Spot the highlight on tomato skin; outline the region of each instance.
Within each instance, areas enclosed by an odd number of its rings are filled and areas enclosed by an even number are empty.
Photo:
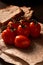
[[[16,47],[24,49],[29,47],[30,45],[30,41],[31,43],[30,39],[25,36],[21,35],[19,35],[15,37],[14,44]]]
[[[41,29],[41,25],[37,22],[35,24],[34,20],[32,23],[31,21],[29,27],[30,25],[30,33],[32,37],[36,38],[40,36]]]

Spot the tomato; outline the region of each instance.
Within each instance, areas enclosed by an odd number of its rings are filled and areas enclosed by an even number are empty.
[[[16,28],[17,30],[17,28],[20,23],[18,22],[16,22],[10,21],[7,26],[7,27],[12,28]]]
[[[24,25],[19,25],[17,31],[18,35],[22,35],[29,36],[30,34],[30,30],[28,26]]]
[[[9,28],[13,31],[15,36],[17,35],[17,30],[19,23],[15,23],[11,21],[10,21],[7,26],[7,28]]]
[[[5,43],[8,44],[13,44],[14,42],[14,33],[9,29],[7,29],[2,32],[2,37]]]
[[[35,38],[39,36],[40,35],[41,27],[39,23],[38,22],[36,23],[34,22],[30,22],[30,30],[31,36]]]
[[[15,37],[14,43],[16,47],[24,49],[22,48],[28,48],[30,45],[30,38],[29,40],[26,36],[20,35],[19,35]]]

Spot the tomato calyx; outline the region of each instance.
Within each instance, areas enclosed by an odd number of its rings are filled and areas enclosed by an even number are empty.
[[[17,30],[17,29],[11,26],[9,29],[12,31],[10,32],[13,32]]]
[[[21,24],[22,29],[23,28],[26,28],[26,25]]]
[[[38,23],[38,21],[34,19],[30,20],[37,25]]]
[[[17,30],[16,28],[10,28],[11,32],[13,32]]]

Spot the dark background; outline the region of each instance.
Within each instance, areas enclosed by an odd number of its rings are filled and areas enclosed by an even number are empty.
[[[43,0],[0,0],[8,4],[11,4],[21,6],[25,5],[28,6],[34,7],[40,5],[42,5],[43,4]]]

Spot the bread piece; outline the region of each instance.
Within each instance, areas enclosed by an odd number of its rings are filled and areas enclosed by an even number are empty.
[[[23,17],[26,19],[24,20],[29,20],[31,17],[33,13],[33,10],[31,10],[31,7],[28,7],[24,6],[20,8],[25,12],[23,13],[25,13]]]
[[[4,24],[8,22],[5,21],[7,21],[13,17],[15,18],[13,19],[15,19],[21,16],[22,14],[23,16],[23,11],[17,6],[12,6],[14,5],[4,8],[6,9],[1,9],[0,12],[0,23],[3,23],[1,24],[5,23]]]

